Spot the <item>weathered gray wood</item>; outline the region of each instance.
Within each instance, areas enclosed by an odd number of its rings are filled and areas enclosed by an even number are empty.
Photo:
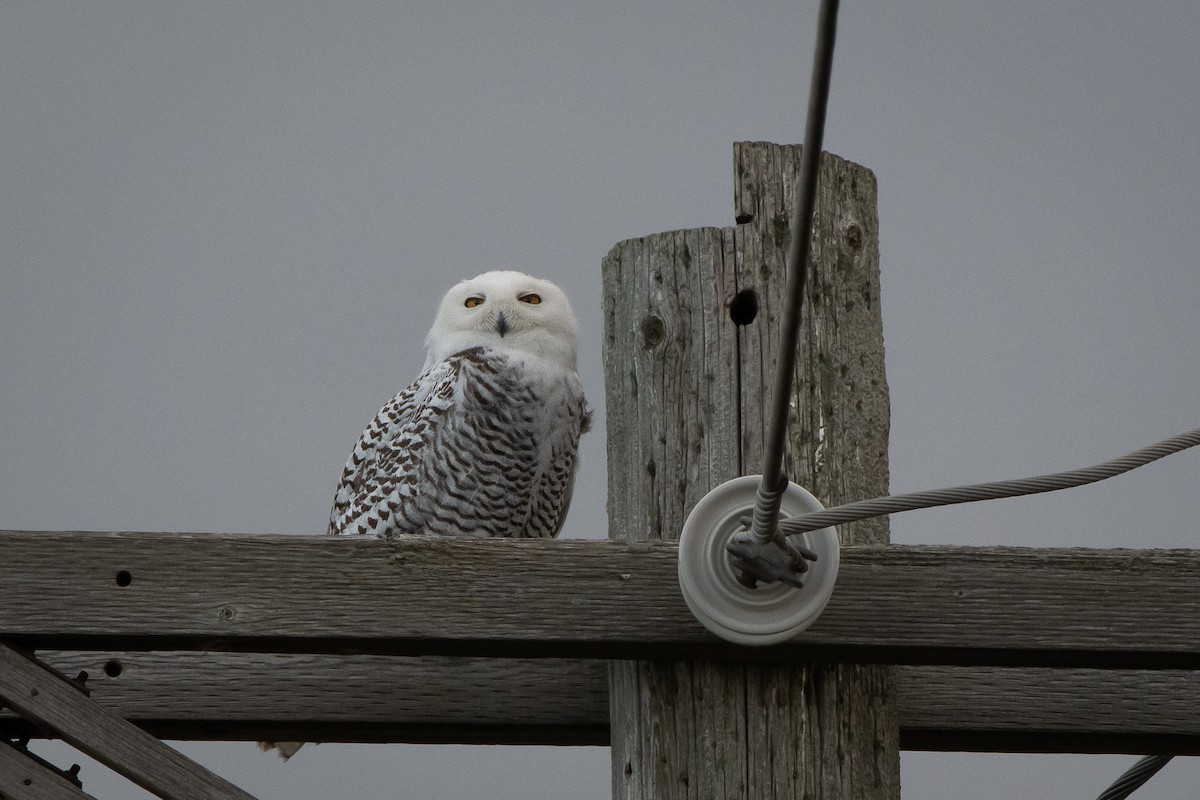
[[[828,506],[888,494],[888,449],[890,403],[884,368],[875,177],[868,169],[823,153],[815,212],[812,251],[802,317],[800,368],[793,387],[785,472]],[[743,474],[760,474],[767,425],[765,399],[773,389],[774,354],[777,350],[786,279],[785,256],[788,247],[791,205],[799,175],[800,147],[745,141],[734,145],[737,290],[753,289],[760,298],[760,312],[739,338]],[[886,516],[841,526],[842,543],[883,544],[889,540]]]
[[[0,636],[39,649],[185,649],[271,652],[621,658],[701,658],[744,661],[836,660],[879,663],[1200,669],[1200,551],[1066,550],[927,546],[845,547],[834,598],[815,626],[790,643],[770,648],[744,648],[728,644],[706,633],[687,610],[677,586],[675,545],[669,542],[420,540],[391,543],[354,537],[0,532]],[[363,614],[363,609],[405,608],[405,614]],[[115,579],[127,570],[132,582],[123,588]]]
[[[1197,754],[1200,747],[1200,708],[1194,700],[1200,693],[1200,673],[1189,671],[1132,671],[931,667],[898,667],[897,680],[902,727],[902,745],[905,749],[986,751],[990,752],[1153,753]]]
[[[711,228],[667,233],[618,244],[604,261],[605,375],[608,408],[613,417],[608,438],[608,507],[611,536],[632,541],[673,539],[678,534],[679,508],[690,508],[713,486],[738,475],[738,387],[736,327],[729,317],[727,306],[735,292],[732,230]],[[670,410],[671,425],[661,424]]]
[[[9,800],[95,800],[72,782],[5,742],[0,742],[0,797]]]
[[[609,741],[607,662],[570,659],[474,659],[443,657],[331,656],[178,652],[41,652],[38,657],[70,676],[86,669],[94,700],[115,713],[164,739],[211,740],[395,741],[425,743],[607,745]],[[1190,700],[1200,694],[1200,673],[1190,671],[1076,670],[1040,668],[921,667],[899,667],[897,685],[903,749],[956,751],[1174,753],[1200,756],[1200,708]],[[0,736],[38,735],[17,717],[0,714]]]
[[[885,377],[880,292],[875,177],[868,169],[825,153],[821,159],[805,297],[798,369],[793,385],[784,473],[829,505],[888,494],[889,396]],[[764,775],[762,785],[775,797],[899,798],[899,720],[893,669],[884,666],[815,663],[748,670],[747,691],[772,698],[777,707],[763,717],[759,746],[751,739],[751,775]],[[800,148],[761,142],[735,144],[734,159],[738,287],[757,291],[762,311],[739,339],[743,429],[742,466],[748,474],[760,473],[767,412],[785,297],[786,261],[795,188],[799,180]],[[843,526],[838,530],[843,544],[886,544],[889,536],[886,516]]]
[[[617,245],[604,261],[606,404],[608,410],[610,537],[632,539],[674,539],[695,502],[716,485],[741,473],[758,473],[786,279],[784,266],[798,149],[757,143],[735,146],[736,229],[669,232]],[[734,666],[700,661],[640,661],[613,664],[610,686],[614,797],[642,800],[693,797],[898,798],[898,726],[891,671],[885,667],[812,663],[835,655],[796,645],[803,664]],[[829,504],[886,494],[888,412],[879,303],[874,177],[863,168],[827,155],[823,160],[813,239],[813,266],[784,472]],[[887,541],[886,519],[844,527],[843,542],[880,544]],[[760,313],[735,325],[728,312],[736,294],[754,291]],[[841,579],[834,603],[845,598]]]
[[[585,745],[607,742],[607,668],[605,662],[590,660],[306,655],[175,652],[80,652],[40,651],[41,659],[68,674],[87,671],[94,700],[161,738],[211,740],[394,741],[444,743]],[[26,730],[12,717],[0,722],[0,733],[16,734]]]
[[[156,738],[93,702],[82,692],[35,661],[0,642],[0,699],[22,716],[55,730],[63,740],[165,800],[253,800],[252,796],[188,759]]]

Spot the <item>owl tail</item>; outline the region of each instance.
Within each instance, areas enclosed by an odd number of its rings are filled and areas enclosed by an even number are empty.
[[[303,742],[285,742],[259,742],[258,744],[261,750],[266,751],[276,750],[280,756],[285,762],[297,753],[300,748],[304,746]]]

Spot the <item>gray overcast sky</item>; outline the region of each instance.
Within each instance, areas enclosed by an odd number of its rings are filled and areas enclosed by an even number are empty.
[[[801,139],[816,2],[182,3],[64,3],[39,0],[0,7],[0,528],[320,533],[340,467],[365,422],[422,364],[421,342],[442,293],[454,280],[503,266],[555,279],[571,296],[585,332],[580,373],[600,412],[600,259],[616,241],[661,230],[732,224],[731,142]],[[879,179],[884,322],[893,411],[891,453],[893,492],[1033,474],[1090,464],[1200,424],[1200,213],[1200,2],[968,2],[843,3],[825,148],[872,168]],[[608,798],[608,750],[321,745],[282,765],[245,744],[188,744],[183,749],[259,797]],[[1200,455],[1188,452],[1109,483],[1049,496],[898,515],[893,540],[981,545],[1196,547]],[[1132,758],[904,754],[906,798],[1095,797]],[[603,424],[589,436],[568,535],[605,536]],[[1138,798],[1192,797],[1200,779],[1196,760],[1176,760]],[[85,788],[103,797],[122,796],[101,767],[84,768]]]

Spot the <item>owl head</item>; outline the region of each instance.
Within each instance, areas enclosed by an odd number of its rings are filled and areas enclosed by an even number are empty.
[[[435,321],[426,338],[426,369],[454,354],[478,346],[536,356],[571,371],[575,370],[579,331],[578,324],[565,294],[554,284],[516,271],[490,271],[457,284],[448,291],[442,301]]]

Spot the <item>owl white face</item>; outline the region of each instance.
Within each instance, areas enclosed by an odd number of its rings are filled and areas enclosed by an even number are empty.
[[[513,271],[491,271],[455,285],[444,296],[435,321],[426,339],[427,358],[426,369],[453,354],[474,347],[483,346],[538,356],[568,370],[575,370],[579,328],[565,294],[551,282]]]

